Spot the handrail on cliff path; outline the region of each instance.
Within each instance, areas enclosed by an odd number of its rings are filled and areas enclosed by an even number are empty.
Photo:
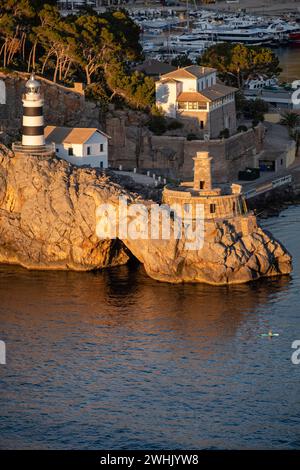
[[[256,196],[264,193],[268,191],[292,182],[292,176],[291,174],[276,179],[270,182],[265,184],[258,188],[253,188],[248,191],[245,192],[244,195],[246,199],[249,199]]]

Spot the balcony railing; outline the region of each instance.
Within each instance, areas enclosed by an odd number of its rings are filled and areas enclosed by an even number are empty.
[[[183,111],[207,111],[207,105],[205,102],[204,104],[197,102],[179,102],[178,105],[178,110]]]

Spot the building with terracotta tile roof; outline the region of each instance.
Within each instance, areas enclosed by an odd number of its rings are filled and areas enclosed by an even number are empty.
[[[147,59],[142,63],[137,66],[136,66],[135,70],[143,73],[148,76],[152,77],[154,80],[158,80],[162,74],[166,74],[177,70],[176,67],[161,61],[154,59]]]
[[[213,68],[195,65],[175,70],[161,76],[159,81],[156,82],[156,103],[158,107],[162,108],[166,116],[177,118],[187,118],[196,120],[199,131],[205,138],[211,139],[218,138],[221,131],[228,128],[230,135],[236,133],[236,120],[235,95],[236,89],[217,82],[217,71]]]
[[[164,77],[168,78],[166,77],[177,79],[187,78],[198,79],[208,76],[216,71],[215,69],[208,67],[201,66],[195,65],[191,65],[186,67],[175,70],[168,73],[164,74]]]
[[[58,157],[62,158],[71,163],[79,166],[86,165],[90,165],[91,167],[106,168],[108,167],[108,142],[109,136],[103,132],[96,128],[75,128],[52,126],[47,126],[44,130],[44,132],[46,143],[55,145],[55,150]]]

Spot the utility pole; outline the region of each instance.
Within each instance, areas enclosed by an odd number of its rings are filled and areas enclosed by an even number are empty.
[[[187,31],[189,31],[190,22],[189,21],[189,2],[190,1],[186,0],[186,23]]]

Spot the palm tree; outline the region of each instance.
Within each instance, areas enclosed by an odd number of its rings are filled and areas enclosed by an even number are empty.
[[[286,112],[282,117],[280,123],[288,128],[289,132],[289,134],[296,142],[296,156],[297,156],[299,152],[300,140],[300,116],[298,113],[294,112]]]
[[[300,116],[298,113],[294,112],[290,111],[292,112],[287,112],[283,115],[281,121],[279,122],[283,125],[287,126],[289,129],[291,131],[300,126]]]

